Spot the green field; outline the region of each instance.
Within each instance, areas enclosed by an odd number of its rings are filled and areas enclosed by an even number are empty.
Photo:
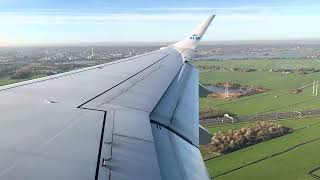
[[[203,84],[214,84],[218,82],[229,82],[238,83],[244,86],[262,86],[270,91],[252,96],[244,97],[228,101],[207,97],[209,98],[200,98],[200,110],[204,110],[210,108],[218,110],[223,110],[238,115],[252,115],[260,113],[265,113],[278,111],[280,112],[297,110],[298,111],[320,107],[320,96],[316,97],[312,96],[312,87],[305,88],[303,92],[299,94],[288,93],[290,89],[295,89],[311,83],[315,80],[320,80],[320,72],[303,75],[296,73],[286,74],[278,72],[274,72],[262,71],[263,69],[272,67],[283,66],[291,66],[295,68],[320,68],[320,62],[308,59],[288,60],[284,60],[243,60],[221,61],[199,61],[195,62],[195,66],[204,65],[209,65],[233,67],[243,66],[257,67],[258,71],[252,72],[238,72],[223,70],[204,70],[200,69],[200,82]]]
[[[4,78],[0,78],[0,86],[2,86],[14,83],[19,82],[19,80],[7,78],[8,77],[2,77]]]
[[[316,60],[312,59],[249,59],[247,60],[237,60],[217,61],[195,61],[194,64],[197,65],[214,65],[227,68],[253,68],[258,70],[269,69],[289,69],[310,68],[320,68],[320,62]]]
[[[247,165],[255,161],[283,151],[298,144],[320,138],[320,118],[308,118],[310,119],[294,120],[285,120],[277,122],[283,125],[295,129],[295,132],[272,140],[248,147],[238,151],[209,160],[205,162],[211,177],[218,176],[216,179],[226,180],[241,179],[301,179],[314,179],[306,173],[320,164],[320,157],[318,153],[320,146],[320,139],[313,142],[302,145],[290,151],[250,165],[218,177],[219,175],[233,169]],[[211,132],[224,131],[231,129],[236,129],[247,124],[236,124],[232,125],[208,128]]]
[[[200,98],[200,110],[202,110],[210,108],[222,110],[238,115],[254,115],[260,113],[281,112],[285,112],[297,110],[300,111],[308,109],[315,109],[320,107],[320,96],[315,97],[311,95],[312,91],[311,87],[299,94],[292,94],[285,91],[272,91],[260,94],[240,98],[227,101],[210,97],[204,98]]]
[[[307,74],[293,73],[270,72],[268,69],[290,69],[311,68],[320,69],[320,62],[310,59],[274,59],[270,60],[260,59],[254,59],[252,60],[204,61],[198,61],[194,63],[198,67],[202,65],[218,67],[224,67],[219,69],[200,69],[200,80],[202,84],[214,84],[220,82],[229,82],[241,84],[243,86],[261,86],[269,90],[263,93],[229,100],[218,99],[212,97],[200,98],[200,110],[210,109],[224,111],[240,116],[245,115],[253,115],[261,113],[297,111],[312,109],[318,109],[320,106],[320,96],[312,96],[312,86],[307,87],[300,94],[293,94],[288,91],[291,89],[295,89],[311,83],[315,80],[320,80],[320,73],[316,72]],[[221,156],[210,154],[201,149],[205,159],[215,157],[205,162],[211,177],[215,179],[228,180],[241,179],[284,179],[288,180],[299,179],[314,179],[307,173],[320,165],[320,157],[318,154],[320,147],[320,117],[312,118],[294,119],[278,121],[278,123],[294,129],[293,133],[261,143]],[[247,126],[249,123],[240,123],[236,124],[230,124],[207,127],[212,133],[222,131],[222,132]],[[257,70],[253,72],[238,72],[231,70],[234,68],[253,68]],[[315,174],[319,174],[318,170]]]

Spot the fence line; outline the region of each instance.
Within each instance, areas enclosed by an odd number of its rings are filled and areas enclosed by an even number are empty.
[[[211,179],[217,178],[218,177],[223,176],[230,173],[238,170],[251,165],[264,161],[268,159],[270,159],[283,154],[289,152],[307,144],[309,144],[320,140],[320,138],[316,138],[305,142],[300,143],[289,148],[273,154],[265,156],[265,157],[259,159],[249,163],[235,168],[219,174],[215,176],[211,177]],[[308,174],[312,174],[316,171],[320,169],[315,169],[315,170]]]
[[[301,118],[320,116],[320,109],[314,109],[312,110],[297,111],[289,112],[276,112],[272,113],[260,114],[245,116],[234,116],[233,119],[234,117],[233,123],[247,122],[251,121],[255,121],[278,120],[294,118],[296,118],[303,119]],[[220,117],[218,118],[204,119],[200,119],[200,124],[205,125],[213,124],[214,125],[230,123],[232,123],[232,119],[225,117]]]

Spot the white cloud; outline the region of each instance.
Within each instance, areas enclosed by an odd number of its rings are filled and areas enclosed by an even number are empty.
[[[286,6],[246,6],[224,7],[204,7],[200,6],[198,7],[162,7],[130,9],[114,9],[107,7],[102,7],[94,12],[90,9],[32,9],[24,10],[15,9],[14,11],[0,12],[0,21],[2,25],[7,24],[84,24],[115,23],[160,23],[180,21],[198,21],[210,13],[216,13],[218,19],[222,19],[226,21],[265,21],[271,18],[290,18],[296,16],[293,14],[280,13],[283,11],[294,11],[313,7],[311,6],[302,7],[290,6],[290,9]],[[110,13],[106,13],[106,10],[110,10]],[[127,13],[120,13],[122,12],[129,12]]]
[[[91,12],[87,9],[77,10],[51,9],[41,9],[20,12],[14,11],[0,12],[0,28],[10,37],[28,37],[30,41],[42,41],[47,38],[51,41],[60,40],[71,41],[84,36],[74,34],[77,32],[88,27],[94,27],[93,31],[97,31],[97,39],[100,40],[104,36],[106,32],[110,33],[112,37],[116,37],[118,41],[120,36],[125,40],[132,37],[127,37],[117,31],[115,27],[120,27],[124,29],[131,28],[132,32],[137,34],[131,38],[143,39],[144,35],[146,40],[172,40],[182,34],[190,32],[195,25],[212,11],[210,7],[181,7],[161,8],[146,9],[146,11],[122,11],[127,13],[119,13],[107,11],[101,13],[97,12]],[[313,14],[273,13],[273,11],[279,12],[286,7],[277,6],[273,7],[269,6],[241,6],[226,8],[215,8],[217,12],[220,10],[215,19],[213,28],[208,29],[212,31],[206,35],[207,40],[229,40],[262,39],[267,38],[272,39],[310,37],[320,37],[320,26],[316,23],[320,17],[320,13]],[[163,25],[169,26],[173,32],[162,30]],[[53,30],[56,26],[64,31],[58,32]],[[84,40],[89,41],[93,39],[91,36]],[[121,24],[118,26],[110,26],[110,24]],[[42,25],[54,25],[42,28]],[[79,34],[92,30],[87,29]],[[147,31],[143,31],[146,27],[150,29]],[[260,13],[266,9],[266,13]],[[258,12],[253,12],[255,8]],[[142,32],[143,36],[138,34]],[[42,33],[42,37],[38,35]]]
[[[104,23],[118,23],[124,22],[128,23],[133,22],[153,22],[158,23],[172,21],[197,21],[201,19],[206,16],[199,15],[179,14],[170,14],[166,15],[162,14],[155,14],[151,15],[143,14],[103,14],[89,15],[83,14],[61,15],[40,15],[8,13],[0,13],[0,21],[2,25],[7,24],[64,24],[66,23],[71,24],[75,23],[76,24]]]
[[[66,24],[64,23],[73,24],[89,24],[93,23],[97,24],[102,23],[156,23],[179,22],[197,22],[207,16],[202,14],[197,15],[189,14],[150,14],[97,14],[89,15],[83,14],[61,15],[36,15],[16,14],[0,13],[0,21],[2,25],[9,24]],[[302,19],[305,21],[310,21],[316,18],[320,18],[320,14],[318,15],[270,15],[248,14],[224,14],[220,15],[217,15],[216,20],[221,22],[222,20],[226,23],[239,22],[264,22],[269,21],[269,22],[282,20],[283,21],[298,19]]]

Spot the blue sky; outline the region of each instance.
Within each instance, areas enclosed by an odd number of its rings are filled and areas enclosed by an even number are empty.
[[[254,40],[268,40],[309,39],[320,39],[320,1],[314,0],[263,0],[259,1],[239,0],[184,0],[180,1],[164,0],[81,0],[0,0],[0,45],[46,43],[124,42],[146,42],[177,41],[188,35],[201,20],[209,14],[217,15],[204,40],[209,41]]]

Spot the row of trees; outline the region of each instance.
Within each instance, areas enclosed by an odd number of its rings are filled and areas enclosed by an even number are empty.
[[[293,73],[304,74],[308,74],[320,72],[320,69],[310,68],[306,68],[290,69],[283,69],[279,68],[281,69],[274,69],[273,72],[288,72]]]
[[[222,110],[213,108],[212,107],[208,107],[210,108],[202,110],[199,113],[199,119],[210,119],[219,117],[223,117],[226,112]]]
[[[219,154],[223,154],[238,150],[245,147],[264,141],[266,141],[292,132],[293,130],[289,128],[283,126],[272,122],[262,121],[253,124],[247,127],[244,127],[240,129],[234,130],[230,130],[226,133],[218,132],[220,133],[215,133],[210,144],[207,145],[209,152],[214,152]]]
[[[209,65],[199,65],[197,66],[199,69],[208,70],[225,70],[229,71],[244,72],[252,72],[257,71],[257,69],[251,68],[240,68],[236,67],[230,68],[221,66]]]
[[[9,74],[11,79],[28,79],[35,75],[46,75],[44,76],[70,71],[72,70],[82,68],[87,66],[83,64],[60,64],[56,63],[54,64],[40,65],[36,64],[34,65],[32,64],[21,68],[16,70],[11,74]]]

